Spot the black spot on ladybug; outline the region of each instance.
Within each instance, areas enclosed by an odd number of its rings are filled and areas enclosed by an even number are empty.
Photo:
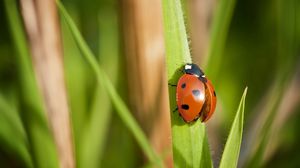
[[[198,90],[192,90],[193,95],[197,97],[200,95],[200,91]]]
[[[182,90],[183,89],[187,86],[186,85],[184,82],[181,86]]]
[[[189,109],[189,105],[185,104],[181,105],[181,108],[185,110],[188,110]]]
[[[214,95],[216,98],[216,92],[214,90]]]

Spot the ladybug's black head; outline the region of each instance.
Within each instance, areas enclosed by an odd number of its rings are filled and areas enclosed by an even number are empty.
[[[198,66],[198,65],[191,63],[189,63],[184,66],[184,71],[187,75],[188,74],[194,75],[198,77],[203,78],[205,77],[204,73]]]

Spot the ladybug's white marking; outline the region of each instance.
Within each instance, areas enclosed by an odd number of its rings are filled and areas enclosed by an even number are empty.
[[[207,76],[203,75],[200,77],[204,78]]]
[[[185,65],[185,70],[190,69],[192,69],[192,65]]]
[[[205,94],[200,94],[199,98],[200,96],[200,100],[205,100]]]

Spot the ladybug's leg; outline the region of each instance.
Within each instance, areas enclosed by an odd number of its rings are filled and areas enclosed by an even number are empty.
[[[200,116],[196,117],[193,121],[195,122],[200,118],[198,117]]]
[[[168,83],[168,85],[173,87],[177,87],[178,86],[170,83]]]
[[[183,74],[185,74],[185,73],[184,69],[182,69],[179,71]]]
[[[173,113],[177,111],[178,109],[178,107],[176,107],[173,111]]]

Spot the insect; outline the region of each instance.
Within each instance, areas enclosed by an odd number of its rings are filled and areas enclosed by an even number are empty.
[[[206,78],[202,70],[195,64],[186,64],[183,69],[184,75],[181,76],[177,84],[176,95],[177,108],[180,115],[185,122],[189,122],[197,120],[199,117],[201,120],[201,122],[206,122],[211,117],[215,110],[217,100],[215,92],[211,81]]]

